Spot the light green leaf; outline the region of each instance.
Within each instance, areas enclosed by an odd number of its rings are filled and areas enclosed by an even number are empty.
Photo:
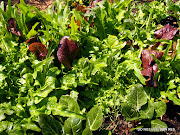
[[[7,129],[8,125],[9,122],[7,121],[1,121],[0,124],[0,133]]]
[[[161,129],[166,129],[167,127],[167,125],[165,123],[158,119],[154,119],[156,120],[151,120],[151,128],[150,128],[152,132],[159,132],[163,130]]]
[[[168,98],[169,99],[175,103],[176,105],[180,105],[180,101],[177,97],[174,92],[169,91],[165,93],[167,94],[166,95]]]
[[[93,135],[93,134],[89,127],[87,127],[83,130],[82,135]]]
[[[68,95],[62,95],[59,101],[59,105],[61,106],[61,110],[73,112],[78,113],[80,113],[80,108],[76,100],[71,97]]]
[[[156,114],[156,117],[160,117],[166,113],[166,107],[167,109],[166,104],[166,103],[162,101],[157,101],[159,102],[155,102],[153,103]]]
[[[102,107],[96,106],[94,107],[89,111],[87,115],[87,119],[86,126],[89,126],[90,130],[93,131],[97,130],[101,125],[103,120],[103,116],[101,108]]]
[[[153,104],[149,101],[147,102],[149,103],[143,106],[142,107],[140,111],[140,118],[145,119],[152,119],[154,114],[154,108]]]
[[[43,135],[60,135],[62,134],[62,130],[60,122],[59,122],[56,120],[51,116],[44,114],[40,114],[39,119],[39,124],[42,130]]]
[[[40,22],[36,22],[32,27],[32,28],[27,35],[27,39],[28,39],[34,36],[38,33],[35,29],[39,23]]]
[[[72,91],[71,90],[70,95],[74,100],[75,98],[75,101],[77,101],[78,95],[79,93],[76,91]]]
[[[71,27],[71,35],[75,35],[75,34],[78,30],[79,27],[75,21],[75,17],[74,14],[71,18],[71,22],[69,26]]]
[[[130,90],[127,96],[127,103],[133,105],[134,108],[138,111],[142,105],[146,104],[147,102],[147,96],[145,91],[142,85],[140,84],[135,84],[133,88],[131,89]]]
[[[123,63],[127,63],[127,64],[129,68],[130,69],[134,70],[134,73],[143,85],[146,85],[145,80],[146,82],[146,80],[142,74],[141,73],[140,69],[138,69],[137,64],[130,60],[127,60]]]
[[[178,39],[177,42],[176,51],[175,60],[179,60],[178,59],[180,60],[180,39]]]
[[[80,135],[82,131],[82,120],[78,118],[73,117],[69,117],[64,123],[64,132],[67,134]]]

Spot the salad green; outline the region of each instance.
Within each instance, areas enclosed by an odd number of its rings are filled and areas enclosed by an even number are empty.
[[[101,1],[97,0],[93,2],[85,1],[86,7],[82,3],[73,1],[65,1],[56,0],[52,6],[47,12],[38,10],[35,7],[26,5],[24,1],[20,0],[20,4],[11,5],[11,0],[9,0],[5,10],[3,1],[1,2],[0,11],[0,113],[0,134],[44,134],[77,134],[90,135],[102,125],[103,117],[112,112],[122,113],[128,122],[134,120],[142,122],[135,128],[142,127],[160,128],[167,128],[166,123],[158,119],[165,114],[167,107],[165,101],[172,101],[175,105],[180,105],[180,41],[177,29],[170,40],[160,38],[156,39],[154,33],[165,26],[161,25],[161,20],[171,16],[176,17],[179,26],[179,10],[180,2],[173,3],[169,0],[161,1],[146,2],[142,4],[136,1],[128,0]],[[157,86],[153,87],[146,86],[147,78],[141,73],[143,69],[142,51],[154,46],[157,42],[162,43],[154,49],[163,53],[162,59],[158,58],[153,53],[149,55],[149,59],[153,59],[153,64],[157,64],[158,69],[156,73],[151,76],[152,80],[156,80]],[[175,57],[170,57],[168,53],[175,43]],[[66,39],[65,49],[63,49],[63,44],[59,43],[64,36],[68,36],[68,40]],[[68,65],[64,64],[69,56]],[[79,8],[73,6],[74,2],[76,3]],[[76,55],[77,46],[80,49]],[[166,36],[169,36],[167,31]]]

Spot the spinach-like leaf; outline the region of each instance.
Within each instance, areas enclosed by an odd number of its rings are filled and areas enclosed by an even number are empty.
[[[95,131],[96,130],[101,126],[103,118],[103,116],[101,108],[102,107],[96,106],[94,107],[89,111],[87,115],[87,119],[86,126],[90,128],[91,131]]]
[[[60,122],[59,122],[56,120],[51,116],[44,114],[40,114],[39,119],[39,124],[42,130],[43,135],[60,135],[62,134],[62,130]]]
[[[87,127],[83,130],[82,135],[93,135],[93,134],[89,127]]]
[[[67,134],[80,135],[82,131],[82,120],[78,118],[73,117],[69,117],[64,123],[64,132]]]
[[[149,103],[143,106],[142,107],[140,111],[140,118],[145,119],[152,119],[154,114],[154,108],[153,104],[149,101],[147,102]]]
[[[167,126],[165,123],[158,119],[154,119],[156,120],[151,120],[151,131],[154,132],[159,132],[163,129],[168,127]]]
[[[146,104],[147,102],[147,96],[145,91],[142,85],[140,84],[136,84],[132,87],[134,88],[131,88],[127,96],[127,103],[133,105],[134,108],[138,111],[142,105]]]
[[[166,113],[166,107],[167,109],[166,104],[166,103],[162,101],[157,101],[159,102],[154,102],[153,105],[156,113],[156,117],[160,117]]]

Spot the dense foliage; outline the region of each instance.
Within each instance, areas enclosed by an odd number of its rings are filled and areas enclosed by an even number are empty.
[[[97,0],[90,3],[89,1],[80,2],[56,0],[52,7],[46,11],[39,11],[34,7],[26,5],[23,0],[18,4],[11,6],[11,0],[9,0],[6,9],[4,7],[4,1],[1,2],[0,13],[0,116],[0,134],[37,134],[41,133],[49,135],[60,134],[80,134],[87,135],[98,129],[102,123],[103,115],[105,116],[112,112],[121,113],[125,116],[127,121],[142,121],[140,127],[167,128],[167,125],[158,118],[166,113],[166,103],[171,100],[175,105],[180,105],[180,41],[177,28],[166,26],[161,21],[170,16],[174,17],[177,21],[177,25],[180,25],[179,18],[180,2],[174,3],[169,0],[163,2],[155,1],[148,3],[131,2],[131,0],[127,0],[101,1]],[[142,52],[147,53],[145,57]],[[172,52],[169,56],[170,49]]]

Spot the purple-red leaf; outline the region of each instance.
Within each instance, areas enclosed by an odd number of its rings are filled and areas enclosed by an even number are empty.
[[[32,37],[27,40],[26,43],[33,43],[38,41],[37,38],[37,36],[33,37]]]
[[[60,62],[66,67],[70,69],[72,66],[72,62],[77,56],[80,50],[76,43],[72,40],[69,40],[70,37],[68,36],[64,36],[60,41],[60,47],[59,47],[57,52],[57,56]]]
[[[9,31],[18,36],[22,36],[21,32],[16,28],[16,26],[14,18],[10,18],[8,21],[9,26],[7,26],[8,31]]]
[[[161,52],[154,50],[143,50],[142,53],[142,58],[143,70],[141,72],[142,75],[145,76],[149,77],[146,82],[146,85],[150,87],[155,87],[157,86],[156,82],[157,81],[153,79],[155,75],[158,70],[158,67],[153,58],[150,54],[153,54],[157,59],[161,59],[163,55],[163,52]]]
[[[169,40],[173,39],[175,35],[176,35],[179,30],[178,29],[174,29],[168,22],[168,24],[156,31],[155,32],[154,34],[156,39],[165,39]]]
[[[46,47],[41,43],[37,42],[35,42],[29,45],[29,50],[34,54],[35,52],[35,54],[39,60],[41,60],[45,59],[48,53],[48,51]]]

